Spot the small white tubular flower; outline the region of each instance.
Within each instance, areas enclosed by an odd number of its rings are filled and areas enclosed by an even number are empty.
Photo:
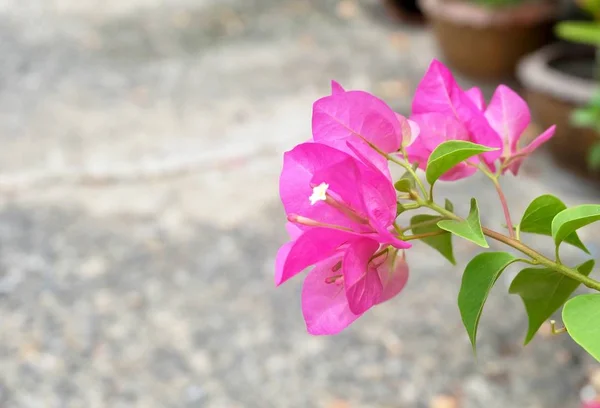
[[[311,196],[309,198],[311,205],[315,205],[318,201],[325,201],[326,199],[326,193],[330,185],[324,182],[319,185],[315,187],[313,187],[313,192]]]

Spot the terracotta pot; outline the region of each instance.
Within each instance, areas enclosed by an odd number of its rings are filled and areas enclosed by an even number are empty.
[[[536,121],[544,128],[556,123],[557,127],[555,135],[548,143],[555,159],[562,165],[583,174],[600,179],[600,173],[590,174],[587,165],[587,155],[592,145],[600,141],[600,135],[594,130],[574,127],[569,120],[573,110],[586,104],[599,89],[598,83],[593,80],[594,62],[594,49],[571,44],[554,44],[543,48],[523,59],[518,66],[518,76],[525,88],[525,95]]]
[[[425,22],[424,16],[416,0],[382,0],[390,12],[390,14],[399,20],[417,24],[421,24]]]
[[[513,75],[517,63],[520,58],[546,44],[552,37],[552,24],[558,11],[558,4],[547,1],[500,7],[488,7],[464,1],[446,0],[420,0],[421,8],[431,23],[435,35],[445,59],[454,68],[464,74],[479,79],[496,79]]]

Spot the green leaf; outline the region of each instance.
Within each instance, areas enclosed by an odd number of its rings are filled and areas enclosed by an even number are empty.
[[[452,202],[450,200],[446,199],[445,200],[445,206],[444,206],[447,211],[454,212],[454,206]]]
[[[551,227],[552,235],[556,245],[558,247],[562,241],[574,232],[579,229],[596,221],[600,220],[600,205],[592,204],[586,204],[566,209],[562,211],[554,217]]]
[[[476,349],[476,342],[477,330],[484,304],[492,287],[506,267],[517,260],[514,256],[506,252],[484,252],[474,257],[467,265],[463,275],[460,291],[458,297],[458,304],[463,322],[468,334],[474,350]]]
[[[421,241],[440,252],[442,255],[454,265],[456,262],[453,254],[452,243],[452,237],[450,233],[444,233],[444,234],[437,236],[422,238]],[[439,219],[440,217],[431,215],[421,214],[422,215],[417,215],[411,218],[410,223],[414,234],[434,233],[442,231],[432,220]],[[427,222],[432,221],[432,223],[424,226],[415,226],[418,224]]]
[[[440,177],[445,173],[463,161],[471,157],[485,152],[492,151],[497,149],[475,144],[470,142],[457,140],[451,140],[440,144],[431,154],[428,161],[426,171],[426,178],[429,184],[433,184]]]
[[[401,177],[394,185],[396,189],[401,192],[409,192],[415,189],[416,183],[414,178],[412,174],[407,170]],[[414,172],[418,167],[418,163],[415,163],[411,166]]]
[[[600,362],[600,294],[589,294],[577,296],[571,299],[565,304],[562,314],[563,320],[569,334],[574,340],[596,359]]]
[[[570,41],[596,46],[600,45],[600,24],[595,22],[573,21],[564,21],[557,24],[555,27],[556,34],[561,38]]]
[[[399,203],[398,202],[396,213],[396,217],[397,217],[405,211],[405,209],[403,205]]]
[[[410,192],[414,187],[414,181],[413,181],[408,178],[400,178],[394,185],[394,186],[397,191],[404,192]]]
[[[520,231],[523,232],[552,236],[552,221],[556,215],[568,207],[563,202],[555,196],[547,194],[538,197],[533,200],[527,208],[520,223]],[[589,253],[587,249],[578,236],[576,232],[572,232],[564,241],[583,250],[587,253]]]
[[[528,344],[545,321],[568,300],[572,293],[576,290],[580,283],[560,273],[547,268],[525,268],[515,278],[510,286],[509,293],[514,294],[518,294],[522,299],[528,315],[529,325],[524,344]],[[582,275],[587,276],[591,273],[595,263],[594,260],[590,260],[576,267]]]
[[[473,199],[472,197],[470,211],[468,216],[464,221],[446,220],[440,221],[437,225],[442,229],[473,242],[481,247],[488,248],[489,246],[484,236],[481,226],[477,202],[474,197]]]
[[[587,156],[587,160],[588,168],[592,171],[600,171],[600,143],[597,143],[592,146],[588,152]]]

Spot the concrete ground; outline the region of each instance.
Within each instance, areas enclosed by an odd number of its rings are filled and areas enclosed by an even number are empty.
[[[313,338],[305,333],[299,302],[300,278],[275,290],[272,275],[275,250],[286,239],[276,188],[282,152],[309,137],[311,102],[328,91],[328,81],[334,77],[347,87],[375,91],[401,112],[407,112],[412,91],[436,50],[429,31],[395,24],[383,14],[379,1],[273,0],[1,0],[0,5],[0,327],[0,407],[162,407],[259,408],[524,407],[578,407],[578,393],[594,365],[566,336],[541,336],[525,349],[521,347],[527,321],[519,298],[505,294],[510,273],[498,284],[486,306],[480,331],[478,362],[474,359],[455,304],[461,269],[450,267],[430,249],[418,245],[408,253],[412,276],[403,295],[371,312],[343,334],[332,338]],[[520,182],[506,187],[516,215],[537,195],[551,191],[572,204],[598,201],[598,190],[558,170],[543,153],[527,162]],[[492,188],[478,177],[453,189],[441,188],[463,212],[473,194],[481,200],[485,224],[499,228],[502,221]],[[455,247],[462,266],[477,249],[459,242]],[[587,230],[583,234],[596,256],[600,255],[600,238]],[[547,249],[549,241],[538,238],[532,245]]]

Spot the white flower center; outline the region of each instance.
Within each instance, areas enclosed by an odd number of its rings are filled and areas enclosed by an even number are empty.
[[[311,205],[315,205],[318,201],[325,201],[326,199],[326,193],[330,185],[324,182],[319,185],[315,187],[313,187],[313,192],[311,196],[309,198]]]

